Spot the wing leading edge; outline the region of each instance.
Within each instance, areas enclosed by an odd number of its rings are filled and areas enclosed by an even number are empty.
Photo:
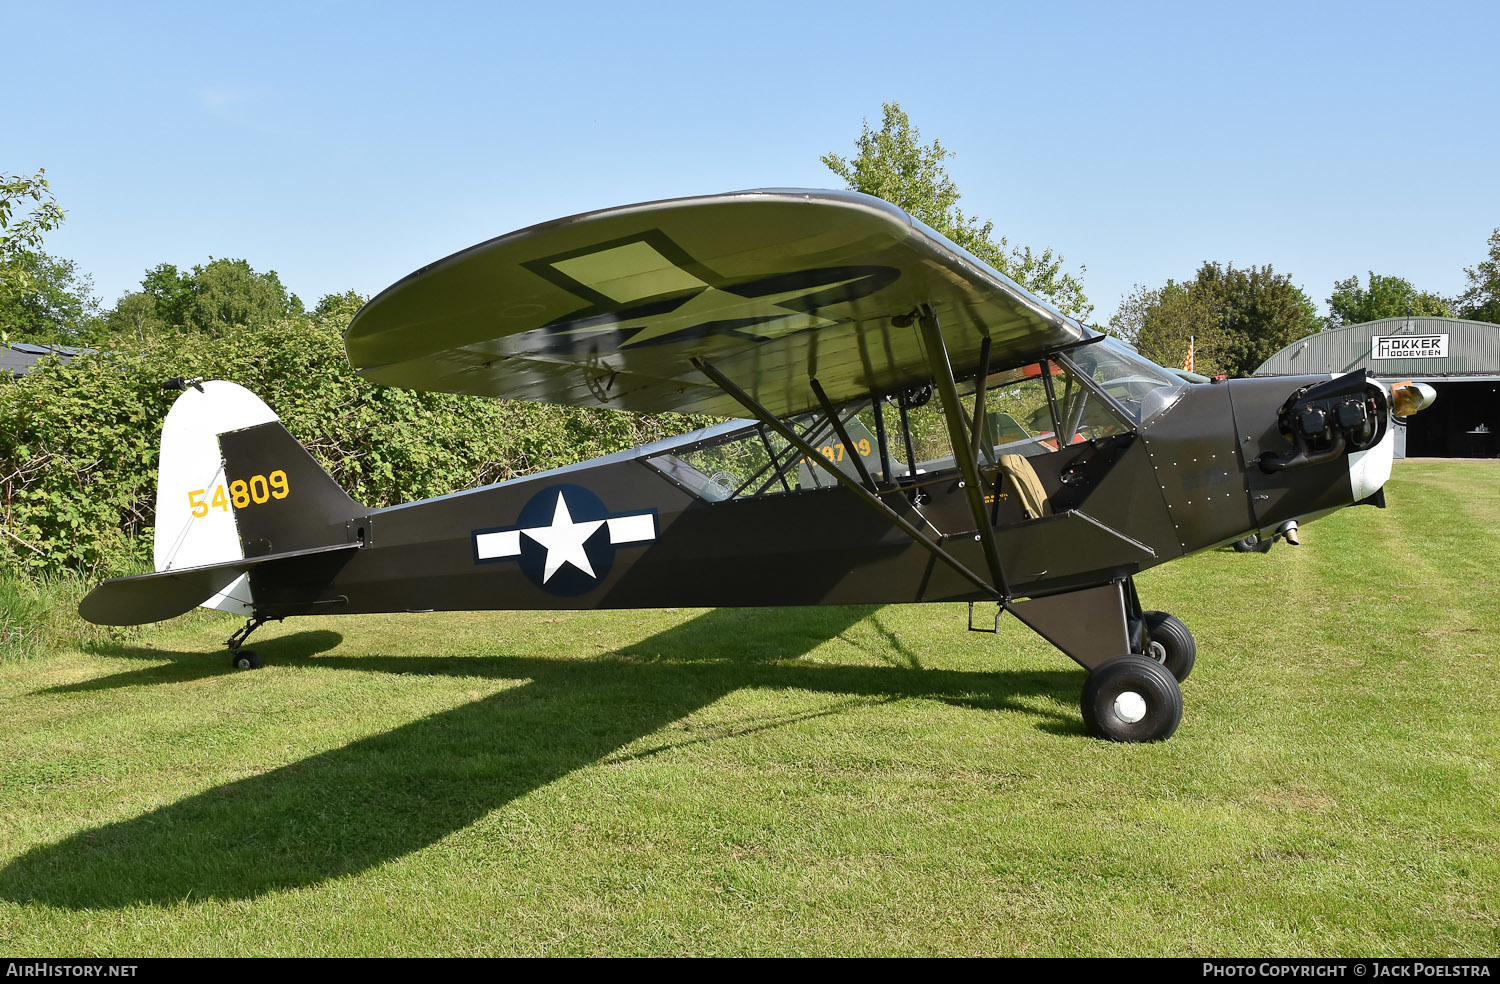
[[[993,338],[992,364],[1000,365],[1081,340],[1090,332],[890,203],[854,192],[759,190],[648,203],[592,212],[537,225],[475,246],[416,271],[375,297],[354,318],[344,339],[352,365],[374,382],[411,388],[650,412],[673,411],[736,414],[741,407],[691,365],[693,359],[707,359],[779,417],[817,405],[807,379],[815,375],[834,404],[930,379],[920,330],[903,317],[925,303],[937,312],[954,371],[961,376],[977,368],[984,335]]]

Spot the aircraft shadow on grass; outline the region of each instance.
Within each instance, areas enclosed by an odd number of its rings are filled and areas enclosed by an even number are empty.
[[[890,666],[874,667],[787,664],[878,611],[875,607],[781,610],[776,629],[787,643],[774,662],[739,657],[740,643],[765,615],[751,610],[717,609],[596,660],[376,656],[317,660],[313,665],[374,672],[525,679],[520,685],[253,777],[216,787],[134,818],[106,825],[33,849],[0,871],[0,898],[76,909],[177,903],[187,898],[243,899],[357,873],[423,849],[525,794],[591,765],[657,755],[683,744],[717,740],[880,701],[926,698],[982,710],[1013,710],[1040,717],[1046,731],[1083,735],[1075,716],[1039,710],[1022,699],[1046,694],[1070,705],[1078,689],[1081,670],[984,673],[921,669],[913,653],[899,649]],[[746,686],[847,694],[849,702],[819,711],[773,715],[641,750],[624,747]],[[176,682],[228,672],[219,656],[119,647],[113,656],[170,662],[48,692],[98,690]],[[305,632],[267,641],[257,647],[270,661],[292,665],[332,648],[342,638],[335,632]],[[876,630],[897,641],[876,619]]]

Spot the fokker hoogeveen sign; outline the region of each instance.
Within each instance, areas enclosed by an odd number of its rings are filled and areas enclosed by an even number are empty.
[[[1371,338],[1371,360],[1423,358],[1448,358],[1448,334],[1418,335],[1375,336]]]

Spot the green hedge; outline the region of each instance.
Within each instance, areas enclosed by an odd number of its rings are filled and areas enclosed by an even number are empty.
[[[111,341],[107,353],[81,357],[65,365],[51,359],[17,382],[0,384],[0,563],[33,576],[77,572],[96,578],[150,569],[157,457],[161,427],[173,395],[159,390],[163,380],[179,376],[232,380],[257,393],[357,501],[376,507],[438,495],[604,454],[705,425],[709,418],[676,415],[642,416],[618,412],[418,392],[372,385],[351,372],[340,337],[351,311],[336,310],[322,317],[296,316],[266,326],[230,328],[217,335],[177,332]]]

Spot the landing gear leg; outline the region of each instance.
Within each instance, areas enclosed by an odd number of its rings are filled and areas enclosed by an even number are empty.
[[[1131,645],[1128,651],[1149,658],[1166,667],[1180,684],[1190,675],[1195,661],[1196,644],[1191,633],[1182,621],[1165,612],[1143,610],[1132,579],[1126,579],[1124,592]]]
[[[255,651],[241,648],[252,632],[267,621],[267,617],[256,615],[247,621],[246,625],[233,634],[226,643],[230,653],[233,667],[237,669],[258,669],[264,665]]]

